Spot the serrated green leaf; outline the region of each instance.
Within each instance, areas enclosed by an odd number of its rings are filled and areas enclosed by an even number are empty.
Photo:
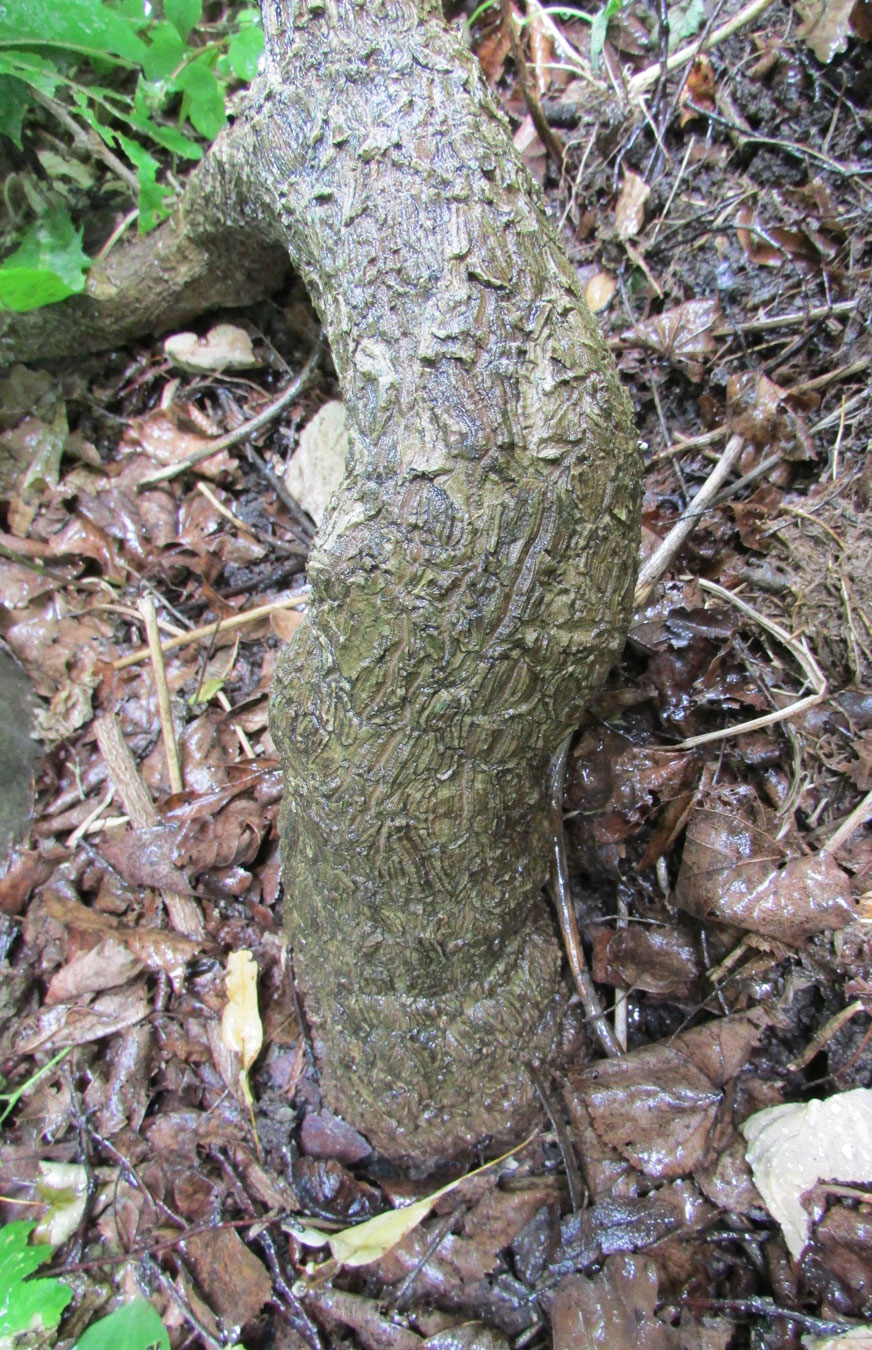
[[[60,79],[57,69],[50,61],[33,52],[9,49],[0,53],[0,73],[9,75],[50,96],[54,94]]]
[[[81,248],[82,231],[74,226],[69,214],[62,208],[56,208],[34,223],[27,231],[19,247],[0,267],[0,307],[22,312],[47,305],[84,290],[90,260]]]
[[[147,80],[155,82],[169,79],[186,58],[187,49],[182,39],[174,26],[168,22],[156,24],[149,34],[152,43],[147,50],[143,62],[143,70]]]
[[[124,119],[130,125],[172,153],[194,160],[202,158],[203,150],[201,146],[174,127],[164,125],[153,120],[149,106],[143,81],[139,81],[135,95],[133,113]]]
[[[23,120],[30,101],[26,84],[16,77],[0,73],[0,133],[7,136],[19,149],[23,148],[21,136]]]
[[[146,49],[132,22],[100,0],[13,0],[5,0],[0,9],[0,45],[60,46],[101,56],[118,58],[140,64]]]
[[[196,130],[209,140],[214,139],[225,125],[226,119],[223,94],[213,71],[204,61],[198,59],[187,66],[176,79],[175,86],[183,92],[182,115],[188,117]]]
[[[117,139],[125,153],[136,167],[139,186],[138,208],[139,212],[139,233],[147,233],[169,214],[170,208],[164,203],[171,190],[164,185],[157,182],[157,174],[160,166],[155,158],[142,146],[136,141],[119,133]]]
[[[202,15],[202,0],[164,0],[163,8],[165,17],[176,29],[182,38],[186,40],[191,30],[200,22]]]
[[[124,1305],[108,1316],[90,1326],[75,1344],[73,1350],[170,1350],[170,1342],[164,1325],[152,1305],[143,1299],[137,1299]]]
[[[72,1295],[70,1290],[55,1278],[27,1279],[30,1274],[50,1256],[53,1248],[28,1245],[28,1237],[35,1225],[27,1221],[15,1221],[0,1229],[0,1337],[11,1337],[22,1332],[51,1328],[57,1324]]]
[[[259,59],[264,49],[263,33],[259,27],[249,26],[238,32],[230,41],[227,53],[228,61],[234,73],[241,81],[252,81],[257,74]]]

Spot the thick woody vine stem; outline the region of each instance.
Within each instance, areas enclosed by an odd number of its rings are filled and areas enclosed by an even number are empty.
[[[195,250],[238,248],[244,263],[282,248],[306,283],[329,340],[351,428],[348,473],[312,550],[310,611],[286,650],[275,683],[271,729],[283,759],[286,787],[281,819],[287,922],[298,989],[319,1058],[326,1098],[390,1157],[424,1165],[485,1139],[517,1138],[537,1109],[524,1061],[543,1061],[555,1045],[560,1013],[560,953],[553,916],[541,898],[552,849],[547,765],[616,654],[629,622],[638,541],[639,467],[627,399],[544,210],[472,57],[443,23],[434,0],[263,0],[268,59],[245,118],[217,147],[215,171],[205,164],[159,249],[165,273],[193,227]],[[205,224],[191,207],[211,180]]]

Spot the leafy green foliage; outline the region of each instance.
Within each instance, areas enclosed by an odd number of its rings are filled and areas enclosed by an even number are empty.
[[[164,1350],[170,1350],[170,1342],[164,1325],[152,1306],[143,1299],[137,1299],[124,1305],[108,1316],[91,1325],[77,1341],[73,1350]]]
[[[125,191],[136,185],[139,230],[146,233],[168,215],[173,195],[164,172],[167,156],[195,162],[226,123],[227,86],[254,78],[263,46],[259,11],[249,6],[224,23],[202,26],[202,0],[163,0],[162,18],[152,19],[144,0],[5,0],[0,9],[0,130],[26,155],[34,111],[58,119],[68,135],[72,118],[85,136],[104,145],[103,157],[123,181]],[[11,244],[15,250],[0,269],[0,306],[21,310],[52,303],[84,288],[86,260],[68,208],[87,209],[69,190],[59,190],[60,171],[42,191],[43,181],[27,194],[40,219]]]
[[[14,1336],[23,1332],[35,1332],[56,1326],[72,1296],[70,1290],[59,1280],[53,1278],[27,1279],[51,1254],[54,1248],[44,1245],[29,1245],[28,1238],[35,1225],[27,1221],[16,1221],[5,1226],[0,1232],[0,1339]]]
[[[56,302],[84,289],[90,259],[82,251],[82,230],[76,229],[68,212],[59,206],[29,227],[17,249],[0,265],[0,305],[6,309],[22,312]]]

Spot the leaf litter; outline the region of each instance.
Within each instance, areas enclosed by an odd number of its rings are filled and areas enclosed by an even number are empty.
[[[266,409],[310,355],[318,324],[295,288],[225,324],[212,316],[190,336],[86,361],[56,377],[17,365],[0,378],[0,558],[3,640],[31,679],[41,742],[30,831],[7,856],[0,877],[2,1069],[13,1106],[0,1141],[3,1221],[29,1217],[47,1166],[86,1176],[84,1212],[53,1261],[128,1295],[148,1294],[175,1348],[202,1344],[435,1347],[771,1347],[840,1340],[872,1317],[868,1179],[802,1153],[792,1198],[777,1201],[748,1165],[743,1129],[872,1087],[872,839],[861,807],[872,786],[872,648],[869,426],[868,33],[862,5],[805,4],[798,33],[780,4],[760,7],[717,40],[739,7],[671,7],[668,45],[652,11],[631,5],[581,13],[517,5],[518,39],[547,118],[568,145],[565,175],[556,179],[515,75],[511,37],[487,6],[471,21],[470,42],[513,124],[519,151],[550,197],[563,241],[620,366],[646,450],[644,534],[650,552],[685,511],[733,435],[742,438],[738,462],[638,611],[622,662],[584,720],[569,758],[565,805],[573,902],[597,983],[627,1052],[604,1062],[580,1008],[570,1000],[560,1065],[539,1067],[551,1115],[522,1151],[478,1176],[397,1177],[320,1100],[282,946],[276,827],[278,773],[265,710],[278,648],[296,627],[311,528],[285,487],[301,436],[336,395],[326,374],[255,435],[254,452],[208,446]],[[685,749],[680,744],[792,706],[810,692],[804,671],[754,613],[808,646],[829,685],[822,701],[777,723]],[[174,788],[138,601],[149,594],[156,606],[182,790]],[[258,978],[240,1036],[222,1037],[228,957],[248,953]],[[658,78],[660,55],[703,33],[703,51]],[[699,577],[744,598],[750,615],[705,590]],[[582,1206],[574,1209],[565,1167],[581,1168]],[[787,1202],[802,1227],[786,1238],[778,1206]],[[254,1126],[238,1080],[247,1060]],[[196,466],[170,481],[149,481],[196,458]],[[126,756],[99,729],[112,717]]]

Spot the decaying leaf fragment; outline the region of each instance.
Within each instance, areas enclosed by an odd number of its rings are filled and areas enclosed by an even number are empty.
[[[773,1217],[779,1222],[792,1258],[798,1259],[810,1235],[810,1218],[802,1203],[802,1196],[822,1179],[864,1185],[872,1183],[872,1089],[860,1088],[803,1104],[785,1104],[756,1112],[740,1128],[747,1142],[746,1156],[758,1189]]]
[[[226,1047],[240,1056],[241,1064],[239,1075],[240,1088],[250,1112],[254,1112],[248,1076],[248,1071],[260,1052],[263,1034],[257,999],[257,965],[251,952],[245,948],[228,955],[226,981],[228,1001],[222,1016],[222,1039]]]

